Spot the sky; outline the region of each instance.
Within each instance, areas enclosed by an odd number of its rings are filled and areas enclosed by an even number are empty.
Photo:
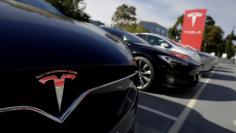
[[[236,0],[84,0],[87,6],[85,11],[91,16],[91,19],[98,20],[105,23],[106,25],[110,25],[112,16],[116,10],[116,8],[124,3],[130,5],[137,7],[137,12],[136,10],[138,20],[142,20],[154,22],[158,23],[168,28],[172,26],[175,22],[178,16],[184,13],[185,10],[190,9],[199,9],[206,8],[208,11],[208,15],[212,16],[216,22],[216,26],[217,25],[221,26],[225,33],[225,35],[231,32],[234,26],[236,26]]]

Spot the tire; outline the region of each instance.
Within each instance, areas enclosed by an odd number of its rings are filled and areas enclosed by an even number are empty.
[[[150,60],[146,58],[141,56],[137,56],[136,58],[135,56],[136,63],[137,61],[138,68],[139,72],[138,70],[138,75],[139,77],[137,85],[137,89],[141,91],[145,91],[151,88],[154,82],[155,77],[155,73],[153,65]]]

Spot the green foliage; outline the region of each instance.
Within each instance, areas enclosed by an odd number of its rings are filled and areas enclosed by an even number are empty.
[[[112,17],[112,23],[114,27],[122,27],[124,25],[130,25],[135,24],[137,20],[136,15],[136,8],[133,6],[129,6],[125,4],[124,4],[120,6],[119,6],[116,11]]]
[[[142,25],[138,24],[125,24],[123,25],[119,25],[119,27],[117,28],[119,28],[126,31],[134,33],[135,33],[149,32],[149,30],[145,29]]]
[[[219,56],[224,52],[225,44],[223,39],[224,33],[221,27],[215,25],[215,21],[211,16],[207,16],[206,18],[204,34],[203,39],[203,43],[205,46],[203,50],[203,51],[208,52],[214,52]]]
[[[149,32],[148,30],[143,27],[143,26],[138,23],[137,24],[136,12],[136,8],[133,6],[129,6],[125,4],[124,4],[120,6],[119,6],[114,14],[112,18],[112,25],[113,27],[121,29],[127,31],[135,33],[148,32]]]
[[[178,17],[174,25],[172,26],[174,27],[170,27],[168,31],[168,36],[171,40],[172,39],[176,41],[179,41],[181,39],[181,35],[182,29],[181,29],[183,25],[183,23],[184,15],[182,15]]]
[[[210,45],[216,45],[221,42],[223,41],[223,37],[224,33],[222,29],[221,28],[221,27],[214,25],[209,25],[211,26],[207,26],[205,27],[204,40],[206,42]]]
[[[206,26],[211,26],[215,25],[215,21],[211,16],[207,15],[206,17],[206,21],[205,22]]]
[[[176,28],[178,28],[178,26],[183,26],[184,16],[185,15],[182,15],[178,17],[176,22],[173,27]]]
[[[229,58],[233,57],[235,55],[236,49],[235,51],[235,46],[233,44],[232,40],[227,40],[226,42],[225,53],[227,53],[228,57]]]
[[[236,37],[234,33],[234,30],[232,30],[231,34],[230,34],[226,37],[225,50],[224,52],[227,53],[229,59],[230,58],[234,56],[236,51],[235,47],[233,43],[233,40],[236,40]]]
[[[86,13],[85,14],[84,10],[86,7],[85,2],[84,4],[83,0],[46,0],[49,2],[54,6],[66,16],[67,16],[74,19],[81,21],[89,22],[89,20],[90,16]]]
[[[181,38],[181,31],[183,30],[175,28],[171,27],[172,28],[169,28],[168,32],[168,36],[169,38],[178,42]]]

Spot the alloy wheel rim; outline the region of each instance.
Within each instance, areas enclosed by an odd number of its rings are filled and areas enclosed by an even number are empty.
[[[141,90],[148,86],[150,84],[151,80],[152,71],[151,71],[150,67],[147,63],[142,60],[137,60],[138,68],[139,68],[138,75],[139,77],[138,82],[137,89]]]

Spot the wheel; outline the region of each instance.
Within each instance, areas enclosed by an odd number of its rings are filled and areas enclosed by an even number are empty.
[[[139,78],[138,80],[137,89],[140,90],[144,91],[145,90],[149,89],[152,85],[154,81],[154,79],[155,73],[154,68],[152,64],[147,58],[139,56],[135,57],[135,59],[137,63],[139,72],[138,70],[138,74]]]

